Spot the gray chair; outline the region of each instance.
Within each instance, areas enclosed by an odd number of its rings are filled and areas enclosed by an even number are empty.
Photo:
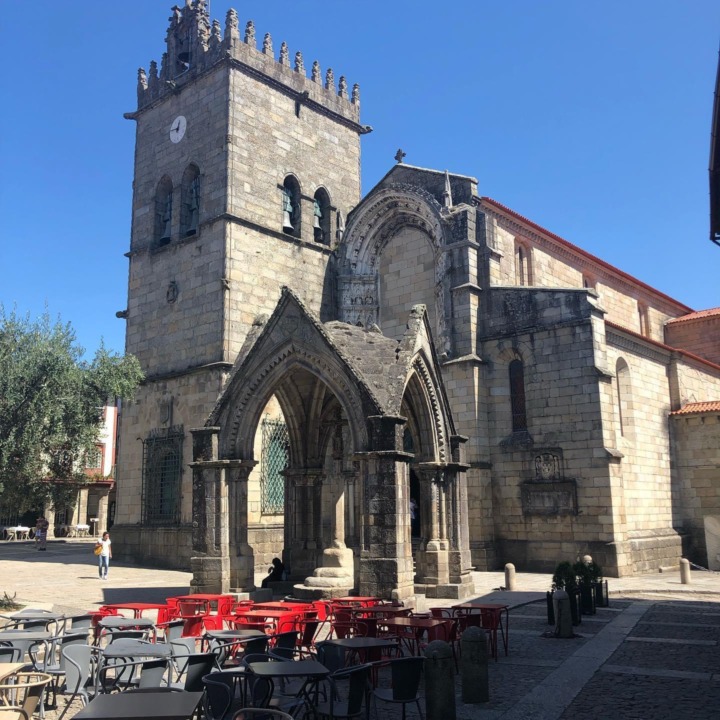
[[[88,645],[71,645],[62,649],[61,653],[65,660],[65,682],[61,689],[64,694],[71,694],[65,708],[57,720],[62,720],[76,697],[80,697],[85,706],[94,694],[94,673],[96,662],[96,649]]]

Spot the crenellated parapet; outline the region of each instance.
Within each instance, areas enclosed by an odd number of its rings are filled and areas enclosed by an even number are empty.
[[[313,61],[309,78],[301,50],[292,53],[286,42],[282,42],[276,59],[270,33],[263,34],[262,47],[258,48],[256,29],[252,20],[247,21],[242,32],[237,12],[231,8],[226,14],[224,31],[219,21],[210,19],[207,0],[185,0],[184,5],[172,7],[166,38],[167,49],[163,55],[159,72],[156,61],[151,62],[147,74],[144,68],[138,69],[138,111],[168,94],[175,92],[186,83],[221,62],[230,62],[240,70],[263,78],[273,86],[282,86],[286,93],[307,104],[315,103],[355,123],[359,122],[359,86],[355,84],[350,92],[346,78],[341,75],[336,86],[333,69],[327,68],[324,82],[319,61]]]

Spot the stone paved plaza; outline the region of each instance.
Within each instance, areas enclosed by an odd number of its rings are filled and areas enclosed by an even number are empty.
[[[510,615],[510,654],[489,665],[490,702],[475,706],[460,703],[461,687],[457,677],[457,717],[461,719],[483,718],[509,720],[593,719],[632,720],[708,719],[718,717],[720,702],[720,575],[695,571],[690,585],[681,586],[678,572],[610,580],[611,606],[583,619],[574,639],[564,640],[542,637],[550,629],[546,621],[544,591],[549,587],[548,575],[517,573],[518,592],[502,592],[503,573],[474,573],[476,597],[507,603],[513,608]],[[50,542],[47,553],[36,553],[32,542],[4,543],[0,546],[0,590],[34,606],[65,611],[85,611],[104,603],[133,599],[150,601],[187,591],[190,573],[113,564],[108,582],[98,581],[91,541]],[[399,711],[383,709],[381,718],[400,717]],[[430,605],[451,605],[453,601],[431,601]],[[417,605],[423,609],[427,604],[422,596]]]

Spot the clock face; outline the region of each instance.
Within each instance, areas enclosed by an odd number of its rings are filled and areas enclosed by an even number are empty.
[[[173,143],[178,143],[184,136],[186,130],[187,124],[186,118],[180,114],[172,123],[169,131],[170,139]]]

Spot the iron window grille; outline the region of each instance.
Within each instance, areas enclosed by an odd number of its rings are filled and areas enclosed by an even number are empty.
[[[182,426],[173,426],[168,428],[153,429],[143,443],[142,501],[143,523],[154,525],[177,525],[180,521],[182,463],[184,431]]]
[[[281,420],[264,419],[261,424],[262,434],[261,469],[261,513],[266,514],[274,514],[284,512],[285,483],[283,474],[288,464],[289,456],[289,436],[286,424]]]

